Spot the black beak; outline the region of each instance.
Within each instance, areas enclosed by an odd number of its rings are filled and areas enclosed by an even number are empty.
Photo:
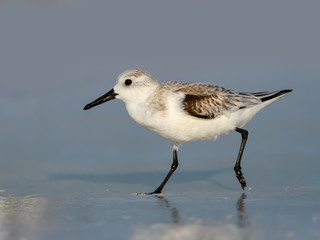
[[[119,95],[115,93],[113,89],[111,89],[111,90],[102,96],[90,103],[85,106],[83,110],[87,110],[93,107],[108,101],[114,99],[115,99],[116,95]]]

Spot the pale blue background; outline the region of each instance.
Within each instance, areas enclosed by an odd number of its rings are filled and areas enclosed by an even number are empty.
[[[202,239],[315,239],[320,239],[320,183],[319,116],[320,58],[319,3],[315,1],[160,1],[44,0],[0,1],[0,239],[151,239]],[[250,133],[243,159],[243,171],[248,183],[245,200],[234,174],[233,167],[241,140],[239,133],[232,133],[217,140],[184,144],[179,151],[179,168],[164,190],[165,199],[136,197],[130,193],[151,191],[159,184],[169,168],[172,156],[170,142],[140,127],[130,119],[121,101],[112,101],[88,111],[82,111],[83,106],[112,88],[119,73],[132,68],[146,69],[160,81],[193,81],[220,85],[239,91],[263,91],[292,88],[293,92],[263,110],[245,127]],[[243,198],[244,210],[237,210],[236,203]]]

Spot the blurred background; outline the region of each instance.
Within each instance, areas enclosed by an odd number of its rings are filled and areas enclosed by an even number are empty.
[[[30,231],[16,232],[9,227],[0,227],[0,239],[13,239],[17,236],[27,239],[55,236],[59,232],[59,237],[76,237],[94,236],[99,239],[99,230],[93,227],[83,231],[83,222],[77,218],[65,236],[61,230],[77,211],[71,213],[68,206],[90,193],[90,205],[101,207],[116,195],[125,202],[117,209],[132,222],[145,225],[162,222],[155,218],[147,220],[142,213],[140,220],[120,211],[125,206],[138,202],[142,210],[144,206],[137,197],[129,201],[127,196],[136,191],[151,191],[160,183],[172,161],[171,143],[144,129],[129,118],[122,102],[116,100],[87,111],[82,110],[85,105],[108,91],[114,86],[117,76],[124,70],[136,68],[148,70],[159,81],[180,81],[209,83],[244,92],[289,89],[294,91],[264,109],[245,127],[250,133],[243,159],[243,172],[256,199],[273,197],[280,192],[284,203],[293,198],[284,194],[289,189],[308,189],[308,193],[297,193],[319,201],[320,179],[319,122],[320,118],[318,101],[320,82],[320,18],[318,1],[171,1],[33,0],[0,0],[0,193],[3,204],[0,208],[3,226],[25,226],[25,218],[10,212],[13,205],[37,203],[33,215],[36,219]],[[211,192],[209,199],[227,196],[236,201],[241,192],[233,170],[241,139],[239,133],[232,133],[217,140],[184,144],[179,150],[180,166],[164,190],[170,194],[181,194],[186,198],[195,190],[201,194]],[[319,236],[319,204],[305,205],[304,199],[294,204],[309,206],[295,213],[303,214],[318,227],[307,231],[303,226],[297,231],[298,220],[289,228],[281,216],[278,225],[282,227],[274,233],[276,237],[292,238],[302,236],[307,239]],[[139,237],[131,235],[134,230],[123,233],[118,226],[107,236],[142,239],[148,235],[148,231],[138,231]],[[260,221],[258,216],[256,227],[265,225],[274,230],[271,217]],[[100,221],[99,214],[90,208],[88,215],[95,224]],[[56,214],[54,229],[50,231],[51,214],[58,209],[62,215]],[[199,209],[199,219],[206,223],[226,221],[209,217],[204,220]],[[180,210],[189,209],[193,202],[183,202]],[[6,216],[18,216],[19,221],[12,224]],[[74,208],[80,210],[88,206],[87,200]],[[106,215],[115,217],[118,213],[105,211]],[[45,216],[47,225],[38,228]],[[197,210],[183,216],[195,217]],[[125,224],[122,217],[117,224]],[[226,232],[239,233],[228,228]],[[200,197],[197,201],[210,201]],[[141,200],[147,204],[152,200]],[[201,225],[201,232],[207,229]],[[165,225],[154,230],[160,231]],[[274,201],[269,201],[271,209]],[[111,220],[104,216],[105,221]]]

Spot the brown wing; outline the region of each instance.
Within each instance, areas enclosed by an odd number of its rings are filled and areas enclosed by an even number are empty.
[[[256,104],[261,101],[251,95],[252,96],[244,96],[232,90],[221,87],[204,84],[196,84],[192,85],[188,85],[186,88],[182,88],[176,91],[185,93],[185,97],[182,101],[183,106],[185,111],[192,116],[199,118],[208,119],[213,119],[217,117],[240,109],[245,108],[251,105]]]
[[[209,119],[213,119],[221,115],[225,112],[229,111],[232,108],[236,106],[234,103],[230,102],[225,102],[218,99],[217,96],[213,95],[209,96],[202,96],[186,94],[184,99],[182,103],[185,110],[186,111],[192,116],[200,118]]]

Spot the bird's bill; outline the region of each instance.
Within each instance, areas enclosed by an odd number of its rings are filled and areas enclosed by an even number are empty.
[[[117,95],[114,91],[114,89],[111,89],[111,90],[102,96],[90,103],[85,106],[83,110],[87,110],[93,107],[101,104],[110,100],[115,99],[116,95]]]

